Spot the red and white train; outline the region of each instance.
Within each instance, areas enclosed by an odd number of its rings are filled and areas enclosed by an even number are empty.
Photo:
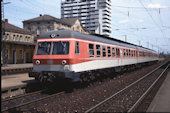
[[[58,79],[67,78],[73,81],[78,81],[82,73],[86,73],[91,71],[95,71],[112,68],[120,67],[148,62],[156,61],[158,60],[158,56],[156,52],[150,49],[149,49],[129,43],[108,37],[106,37],[99,35],[89,35],[63,29],[56,31],[52,31],[44,33],[39,36],[37,41],[33,58],[33,71],[29,73],[29,77],[34,77],[38,80],[42,82],[51,81]]]

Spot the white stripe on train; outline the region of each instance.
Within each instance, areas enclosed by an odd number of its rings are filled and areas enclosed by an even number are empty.
[[[97,60],[85,62],[77,64],[67,65],[34,65],[33,67],[35,72],[36,71],[40,72],[43,71],[56,71],[65,72],[69,71],[80,72],[92,70],[101,69],[107,68],[120,66],[133,64],[137,64],[137,62],[140,63],[144,62],[157,60],[157,57],[156,59],[150,58],[141,58],[139,59],[133,58],[129,59],[123,59],[101,60]]]

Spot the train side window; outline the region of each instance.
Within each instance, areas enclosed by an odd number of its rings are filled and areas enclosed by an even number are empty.
[[[134,49],[134,57],[137,55],[135,54],[136,52]]]
[[[126,51],[127,50],[123,49],[124,55],[125,58],[126,56]]]
[[[117,47],[116,49],[116,54],[119,59],[120,56],[120,51]]]
[[[100,57],[101,55],[101,50],[100,45],[96,45],[96,51],[97,57]]]
[[[129,50],[129,58],[131,56],[130,49]]]
[[[138,55],[140,58],[141,56],[141,52],[139,50]]]
[[[123,53],[121,48],[120,50],[120,54],[121,58],[123,57]]]
[[[115,57],[115,49],[116,48],[112,47],[112,57]]]
[[[138,57],[141,57],[141,54],[140,56],[141,52],[139,50],[138,53]]]
[[[133,58],[133,50],[131,50],[131,55]]]
[[[94,44],[89,44],[89,57],[94,57]]]
[[[126,50],[127,58],[129,54],[128,53],[128,49],[126,49]]]
[[[108,57],[111,57],[111,48],[109,47],[107,47],[108,55]]]
[[[104,46],[102,46],[103,56],[104,57],[106,57],[106,47]]]
[[[75,47],[75,54],[79,54],[80,53],[79,50],[79,42],[76,42]]]

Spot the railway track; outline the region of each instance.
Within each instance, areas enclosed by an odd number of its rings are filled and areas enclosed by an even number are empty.
[[[156,84],[166,71],[168,68],[170,64],[170,62],[167,62],[162,65],[158,67],[152,71],[142,77],[129,85],[125,87],[121,90],[120,90],[106,99],[100,102],[89,109],[85,111],[85,113],[92,112],[131,112],[135,111],[135,109],[139,106],[141,102],[148,93]],[[166,64],[166,68],[165,66]]]
[[[28,110],[29,112],[29,107],[36,105],[34,104],[42,103],[40,102],[50,99],[48,98],[52,98],[65,93],[64,92],[64,91],[57,93],[54,92],[56,91],[52,91],[50,90],[45,89],[43,90],[42,90],[31,93],[26,94],[11,98],[2,100],[1,103],[1,111],[2,113],[11,112],[22,111],[26,111]]]

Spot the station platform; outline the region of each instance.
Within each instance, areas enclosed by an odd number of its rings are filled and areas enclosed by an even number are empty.
[[[5,98],[18,95],[23,94],[27,92],[28,86],[33,85],[35,85],[37,83],[34,78],[30,78],[28,77],[28,73],[19,73],[21,74],[17,74],[9,75],[1,76],[1,98]]]
[[[21,73],[23,74],[18,74],[10,75],[2,76],[1,79],[1,89],[2,91],[6,89],[19,86],[23,86],[32,81],[34,81],[34,78],[29,78],[28,73]]]
[[[4,66],[2,65],[1,69],[4,70],[10,69],[23,68],[33,67],[33,64],[31,63],[26,63],[24,64],[8,64]]]
[[[147,112],[170,112],[170,71],[169,71],[167,76],[164,81],[157,93],[150,105],[148,109],[147,108]]]
[[[33,64],[31,63],[26,63],[24,64],[8,64],[4,66],[1,67],[1,73],[2,75],[6,75],[18,73],[28,72],[32,70],[33,68]]]

